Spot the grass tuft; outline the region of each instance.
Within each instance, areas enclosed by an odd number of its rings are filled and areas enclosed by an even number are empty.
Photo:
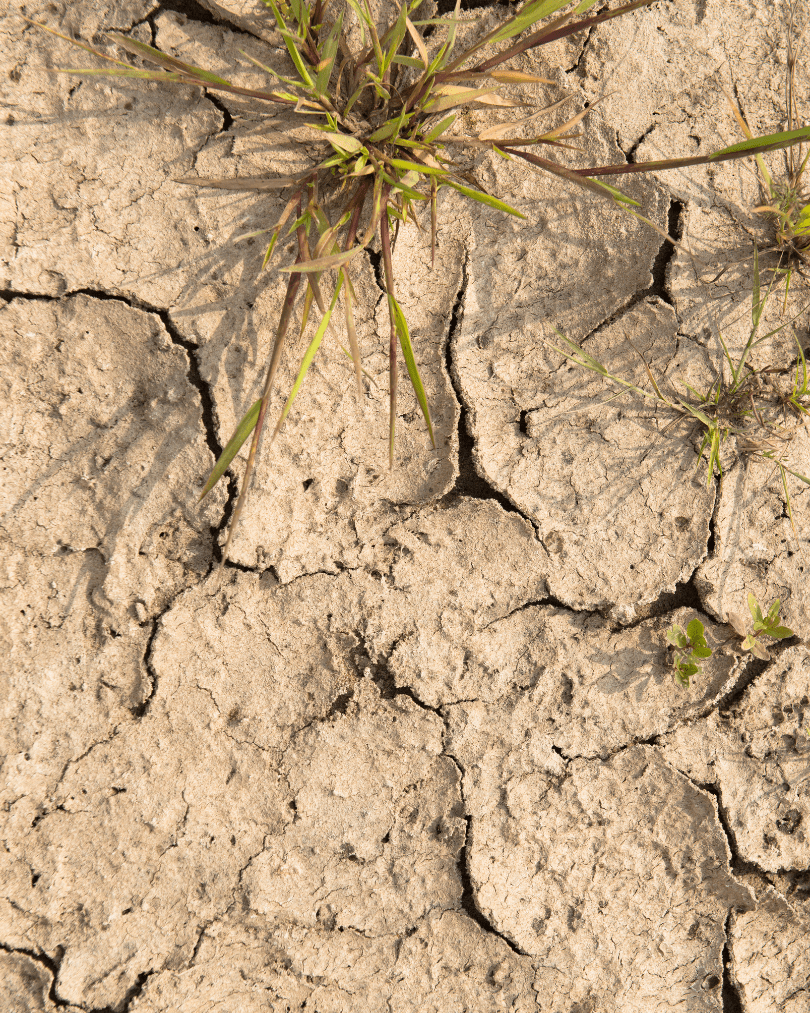
[[[168,55],[147,44],[113,32],[110,36],[125,52],[159,69],[141,69],[47,27],[38,26],[114,65],[105,69],[66,69],[64,73],[131,77],[251,98],[273,109],[285,108],[314,130],[320,140],[310,166],[297,175],[247,179],[184,178],[181,182],[206,187],[284,191],[288,198],[277,221],[251,235],[267,238],[262,269],[272,262],[280,241],[294,236],[295,258],[277,269],[287,275],[287,289],[276,331],[261,398],[247,409],[205,484],[201,498],[220,480],[245,442],[251,438],[245,473],[221,559],[224,565],[243,508],[258,455],[275,378],[292,327],[305,331],[314,305],[320,317],[270,440],[279,433],[337,309],[342,309],[359,396],[363,374],[354,324],[355,292],[352,279],[360,255],[373,244],[381,250],[389,318],[389,465],[393,467],[399,362],[403,360],[431,441],[435,447],[430,411],[405,317],[397,298],[391,255],[401,224],[418,220],[418,207],[429,205],[432,247],[435,254],[438,193],[450,188],[469,200],[518,218],[525,215],[485,190],[460,164],[459,154],[489,150],[508,160],[520,160],[540,172],[559,176],[633,214],[636,202],[600,177],[667,169],[746,157],[810,141],[810,127],[754,138],[746,128],[746,141],[705,156],[571,169],[550,157],[554,148],[569,148],[584,111],[545,132],[527,134],[529,124],[543,112],[552,113],[560,102],[518,118],[506,119],[474,136],[461,133],[463,111],[468,107],[510,110],[532,104],[509,95],[510,88],[552,83],[508,65],[523,54],[651,4],[655,0],[631,0],[591,14],[597,0],[528,0],[513,14],[466,46],[459,46],[460,0],[450,16],[418,19],[423,0],[393,0],[391,21],[378,24],[368,0],[347,0],[340,6],[327,0],[261,0],[285,47],[289,63],[284,75],[251,59],[272,80],[269,89],[249,89]],[[742,361],[732,390],[710,392],[699,402],[666,400],[655,386],[656,396],[707,425],[711,468],[717,460],[717,440],[737,416],[752,382]],[[805,197],[773,192],[768,212],[779,219],[783,243],[803,257],[810,223]],[[805,412],[806,365],[802,356],[803,379],[787,402]],[[580,348],[568,342],[581,364],[594,368]],[[360,47],[346,26],[354,18],[360,30]]]

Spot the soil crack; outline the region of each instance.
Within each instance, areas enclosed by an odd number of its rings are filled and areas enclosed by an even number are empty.
[[[442,709],[428,704],[417,696],[411,688],[397,685],[395,678],[389,667],[389,662],[401,639],[394,640],[387,657],[375,657],[359,631],[354,631],[359,641],[356,647],[351,653],[351,662],[359,677],[368,677],[378,688],[381,699],[388,700],[403,696],[407,697],[419,707],[436,715],[444,722]]]
[[[722,989],[721,993],[723,1013],[743,1013],[743,1008],[739,994],[731,979],[731,955],[729,942],[730,938],[730,929],[731,911],[729,911],[725,925],[725,933],[726,941],[722,953],[723,974]]]
[[[220,458],[223,448],[218,440],[215,409],[209,385],[202,378],[196,353],[198,346],[192,341],[182,336],[171,318],[168,310],[155,306],[135,297],[88,289],[78,289],[65,294],[63,298],[76,295],[85,295],[94,299],[118,301],[130,307],[153,314],[159,318],[173,344],[179,346],[185,351],[188,364],[186,375],[189,383],[198,394],[206,444],[216,461]],[[221,553],[219,535],[228,527],[237,497],[237,483],[233,476],[226,473],[227,485],[227,498],[219,523],[210,526],[209,531],[212,541],[212,554],[216,563],[221,562]]]
[[[494,927],[478,906],[469,869],[469,850],[471,845],[472,825],[473,816],[466,813],[463,817],[466,824],[465,841],[457,860],[457,867],[462,886],[461,906],[464,912],[484,931],[501,939],[513,953],[519,956],[529,956],[526,952],[520,948],[510,939]],[[466,801],[464,795],[464,769],[458,759],[447,751],[443,749],[443,755],[447,756],[457,767],[460,775],[459,788],[462,803],[466,810]]]
[[[65,949],[62,945],[56,947],[53,958],[43,952],[39,952],[26,948],[8,946],[0,941],[0,951],[12,954],[22,954],[46,969],[51,974],[51,983],[48,993],[48,999],[57,1007],[66,1007],[71,1004],[57,995],[56,988],[57,980]]]
[[[507,512],[516,513],[528,520],[505,495],[492,486],[479,472],[475,464],[474,455],[475,441],[470,429],[468,411],[461,389],[461,385],[452,355],[453,340],[463,321],[466,293],[469,281],[468,263],[470,254],[465,251],[462,267],[462,280],[454,302],[445,347],[445,365],[460,410],[458,428],[458,462],[459,474],[453,487],[440,501],[448,503],[462,496],[479,499],[495,499]]]
[[[235,30],[242,31],[236,26],[232,26],[225,20],[215,16],[211,11],[196,0],[162,0],[149,17],[154,20],[160,13],[172,12],[183,15],[189,20],[216,25],[224,25]]]
[[[675,305],[666,278],[667,270],[676,250],[667,238],[663,240],[651,267],[651,282],[649,286],[634,293],[619,307],[611,314],[592,329],[583,339],[583,343],[589,340],[609,327],[644,300],[657,299],[669,305]],[[672,239],[679,240],[683,232],[683,221],[684,205],[681,201],[671,198],[668,213],[667,233]]]

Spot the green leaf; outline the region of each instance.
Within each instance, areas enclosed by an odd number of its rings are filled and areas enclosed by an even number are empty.
[[[397,131],[399,125],[397,120],[393,120],[385,123],[371,134],[368,136],[368,140],[374,142],[379,142],[384,141],[393,136]]]
[[[173,72],[141,70],[133,68],[57,68],[56,73],[87,76],[104,76],[143,79],[160,82],[175,83],[190,83],[185,75]]]
[[[568,0],[531,0],[525,4],[518,15],[510,19],[496,30],[488,41],[493,44],[513,38],[540,20],[549,16],[567,4]]]
[[[625,194],[617,188],[605,183],[600,180],[597,179],[590,181],[595,183],[610,195],[613,199],[619,203],[637,207],[641,206],[639,202]]]
[[[443,118],[424,136],[424,140],[428,143],[435,141],[439,137],[454,123],[457,116],[457,113],[452,113]]]
[[[298,49],[298,45],[300,41],[298,37],[286,30],[280,29],[280,33],[284,40],[288,51],[303,84],[309,89],[314,88],[314,82],[308,70]]]
[[[409,376],[428,430],[432,445],[435,450],[436,444],[426,395],[416,363],[410,339],[407,323],[403,313],[395,297],[388,294],[389,311],[393,314],[396,328]]]
[[[513,215],[525,220],[526,216],[520,212],[494,197],[461,185],[450,179],[446,179],[442,182],[451,187],[460,193],[469,198],[496,209]]]
[[[396,168],[404,172],[410,171],[427,175],[446,176],[447,170],[400,158],[390,158],[390,164]]]
[[[589,178],[601,174],[599,169],[589,170],[571,170],[549,159],[504,144],[494,146],[511,156],[520,158],[541,169],[565,179],[602,197],[611,199],[623,205],[630,205],[641,206],[637,202],[616,188],[604,183],[600,180]]]
[[[576,174],[588,176],[613,175],[669,170],[694,165],[707,164],[716,161],[732,160],[763,152],[787,147],[810,140],[810,126],[799,130],[753,138],[706,155],[692,156],[632,163],[621,163],[585,169],[571,170]]]
[[[559,329],[555,327],[556,333],[568,347],[570,351],[558,350],[560,354],[564,355],[585,368],[605,377],[610,377],[607,368],[572,340],[567,338]]]
[[[317,352],[327,329],[342,286],[343,277],[341,272],[329,308],[322,318],[318,328],[304,355],[297,375],[275,428],[275,434],[279,432],[292,406],[294,400]]]
[[[334,132],[324,131],[324,136],[336,150],[350,154],[357,154],[365,150],[361,142],[355,137],[351,135],[338,132]]]
[[[686,633],[694,646],[705,646],[706,642],[704,632],[704,626],[700,620],[695,618],[688,624]]]
[[[381,47],[384,47],[384,55],[380,70],[381,75],[385,74],[396,55],[399,49],[406,32],[406,24],[407,12],[406,7],[402,6],[400,10],[397,20],[380,41]]]
[[[402,193],[405,198],[412,201],[418,200],[423,201],[428,199],[427,196],[422,194],[408,186],[404,179],[400,180],[395,178],[384,171],[380,173],[382,178],[392,189]]]
[[[708,156],[710,160],[722,160],[731,155],[739,153],[748,154],[754,154],[772,150],[776,150],[810,140],[810,127],[804,127],[797,130],[776,133],[748,139],[719,150]]]
[[[416,68],[421,70],[424,65],[420,59],[401,55],[397,55],[393,58],[392,63]]]
[[[676,667],[676,679],[683,687],[688,688],[690,687],[690,677],[698,672],[698,668],[696,665],[692,664],[679,663]]]
[[[159,66],[175,71],[179,71],[207,83],[231,86],[230,82],[202,69],[178,60],[143,42],[115,33],[110,33],[110,37],[125,50],[135,55],[140,55]]]
[[[763,616],[759,605],[755,597],[752,593],[749,593],[747,599],[749,610],[754,620],[761,623],[763,622]]]
[[[685,649],[687,646],[687,640],[683,630],[679,625],[675,624],[667,632],[666,636],[667,642],[678,648]]]
[[[780,626],[775,626],[767,630],[768,636],[769,636],[775,639],[791,638],[795,632],[786,627]]]
[[[250,408],[242,419],[233,435],[217,461],[200,495],[199,500],[203,499],[219,480],[225,472],[236,454],[255,427],[258,419],[261,402],[259,398]]]
[[[707,646],[695,646],[692,651],[693,657],[700,658],[706,658],[712,656],[712,650]]]
[[[322,49],[322,60],[317,69],[315,85],[315,90],[319,96],[325,95],[333,69],[338,46],[339,37],[342,30],[343,11],[337,18],[329,35]]]

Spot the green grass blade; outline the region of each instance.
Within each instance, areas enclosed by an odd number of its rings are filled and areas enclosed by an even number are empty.
[[[568,351],[558,348],[550,342],[546,342],[551,347],[560,354],[584,368],[609,379],[610,375],[606,367],[583,349],[575,342],[567,338],[559,329],[555,327],[555,331],[559,337],[568,348]]]
[[[130,67],[124,68],[56,68],[55,73],[88,76],[96,76],[119,77],[150,80],[159,82],[195,84],[197,82],[189,81],[186,76],[179,73],[160,71],[141,70]]]
[[[656,0],[632,0],[622,6],[578,21],[570,21],[568,15],[562,15],[546,26],[537,30],[523,40],[472,69],[480,72],[491,69],[527,51],[579,32],[588,30],[601,23],[631,12],[642,7],[651,5]],[[478,43],[467,53],[465,57],[480,49],[482,45]],[[527,23],[526,28],[532,26]],[[534,19],[539,20],[540,15]],[[490,40],[486,37],[485,42]]]
[[[747,139],[713,153],[709,157],[712,161],[725,160],[730,156],[745,156],[763,152],[782,149],[803,142],[810,141],[810,125],[796,130],[776,133]]]
[[[389,158],[390,164],[401,171],[406,172],[411,171],[426,175],[446,176],[447,170],[440,167],[434,167],[421,163],[399,158]]]
[[[291,78],[286,77],[278,73],[271,67],[258,60],[243,50],[239,49],[238,52],[253,64],[275,79],[290,87],[301,88],[301,82]]]
[[[488,43],[495,44],[513,38],[522,33],[538,21],[555,13],[566,4],[569,0],[532,0],[526,3],[518,14],[496,29],[491,35]]]
[[[381,77],[385,75],[397,53],[407,30],[406,26],[407,12],[406,6],[402,6],[397,19],[391,27],[383,36],[380,43],[383,54],[383,60],[380,70]]]
[[[606,367],[574,342],[563,335],[559,329],[555,328],[557,335],[568,347],[568,351],[559,347],[547,339],[543,338],[544,343],[548,345],[553,351],[579,366],[612,381],[618,385],[639,394],[648,399],[657,399],[657,395],[625,380],[621,377],[611,374]],[[659,395],[660,400],[670,408],[676,407]]]
[[[106,61],[118,64],[126,68],[130,67],[131,65],[108,55],[78,40],[64,34],[40,22],[34,21],[19,12],[18,16],[29,23],[29,24],[42,29],[54,36],[60,38],[74,46],[82,49]]]
[[[388,121],[368,136],[368,140],[372,142],[381,142],[387,140],[395,135],[398,129],[398,123],[395,121]]]
[[[261,397],[250,408],[241,421],[216,463],[199,497],[199,503],[216,484],[226,471],[234,457],[254,428],[258,419],[261,402]]]
[[[753,138],[706,155],[631,163],[624,163],[585,169],[570,170],[575,174],[584,176],[615,175],[666,170],[721,161],[732,160],[750,156],[762,152],[782,149],[810,140],[810,126],[798,130]]]
[[[810,486],[810,478],[790,468],[782,463],[777,461],[776,463],[788,473],[795,477],[806,484]],[[768,451],[766,452],[762,452],[761,456],[764,458],[775,461],[774,451]]]
[[[640,206],[639,203],[612,186],[602,185],[601,181],[589,178],[592,175],[600,175],[589,170],[571,170],[553,161],[523,150],[495,144],[495,149],[511,156],[521,158],[537,168],[558,176],[601,196],[622,204]]]
[[[372,11],[369,4],[369,0],[363,0],[366,13],[366,23],[370,35],[380,77],[383,76],[384,58]]]
[[[448,66],[447,70],[453,71],[474,54],[489,45],[508,40],[523,32],[527,28],[536,21],[553,13],[565,4],[566,0],[529,0],[518,14],[497,26],[467,49]],[[456,19],[458,15],[458,4],[457,6]]]
[[[287,30],[279,30],[282,36],[289,54],[298,73],[302,83],[307,89],[314,89],[314,82],[305,64],[298,48],[299,38],[295,35]]]
[[[322,60],[317,69],[315,83],[316,93],[321,97],[326,95],[329,82],[333,70],[338,47],[339,36],[342,30],[343,12],[341,12],[334,24],[332,30],[323,46]]]
[[[441,184],[450,186],[466,197],[493,208],[513,215],[525,220],[526,216],[520,212],[496,198],[462,185],[450,179],[444,179]]]
[[[110,33],[109,37],[115,41],[122,48],[134,55],[138,55],[168,70],[181,72],[206,83],[231,86],[231,82],[217,76],[203,69],[176,59],[145,43],[116,33]]]
[[[734,363],[721,332],[718,329],[718,336],[722,347],[724,355],[732,374],[732,390],[737,388],[739,381],[737,368]],[[718,386],[718,397],[719,395],[719,384]]]
[[[393,58],[392,63],[405,66],[409,66],[421,70],[424,66],[422,60],[412,57],[398,55]]]
[[[291,389],[274,431],[274,437],[278,434],[291,408],[295,398],[318,350],[329,324],[342,287],[343,276],[341,271],[329,308],[322,318],[315,335],[309,345],[302,359],[299,371]]]
[[[431,129],[423,138],[427,143],[431,143],[441,136],[455,121],[457,114],[452,113],[443,118],[436,124]]]
[[[716,429],[716,422],[708,416],[700,409],[684,401],[679,400],[678,403],[684,411],[692,416],[710,431]]]
[[[436,449],[436,444],[425,390],[416,364],[406,319],[399,304],[393,296],[388,295],[389,310],[393,315],[408,374],[425,421],[433,448]]]

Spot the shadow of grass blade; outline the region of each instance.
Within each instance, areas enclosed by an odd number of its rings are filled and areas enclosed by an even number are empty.
[[[220,571],[227,561],[229,551],[246,499],[258,450],[273,384],[283,350],[287,332],[300,285],[301,273],[292,273],[289,278],[283,306],[276,332],[271,360],[267,373],[258,416],[254,430],[241,490],[237,499],[219,566]]]

